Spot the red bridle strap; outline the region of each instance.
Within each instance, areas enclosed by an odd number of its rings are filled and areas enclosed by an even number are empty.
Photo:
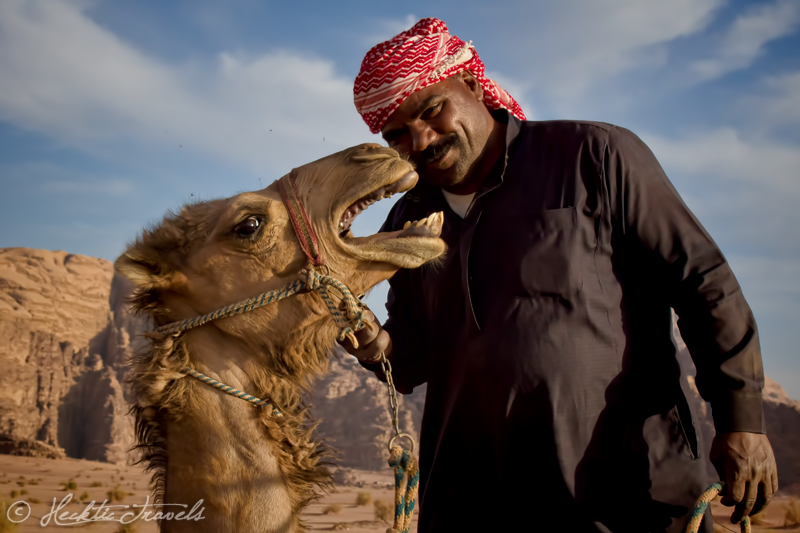
[[[299,195],[296,183],[291,173],[289,173],[278,180],[278,185],[282,200],[286,207],[294,229],[302,249],[313,266],[321,266],[325,264],[324,258],[322,256],[318,240]]]

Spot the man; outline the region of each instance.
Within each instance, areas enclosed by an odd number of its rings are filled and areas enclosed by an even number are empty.
[[[416,163],[421,182],[395,205],[384,226],[384,232],[444,210],[443,237],[449,248],[443,263],[398,273],[391,281],[385,326],[359,332],[360,349],[344,346],[382,378],[377,359],[382,351],[391,360],[399,392],[428,383],[421,439],[420,531],[683,531],[696,499],[708,485],[700,439],[680,385],[681,375],[671,334],[671,308],[697,367],[697,387],[712,407],[717,434],[711,457],[727,487],[723,504],[734,506],[733,522],[762,508],[778,488],[775,461],[765,432],[761,404],[763,376],[756,325],[733,274],[715,244],[680,199],[647,147],[631,132],[608,124],[574,121],[528,122],[514,99],[484,75],[484,67],[472,46],[449,34],[443,21],[425,18],[409,30],[373,48],[365,58],[354,88],[356,106],[373,132],[380,131],[387,144]],[[713,531],[709,514],[701,531]]]

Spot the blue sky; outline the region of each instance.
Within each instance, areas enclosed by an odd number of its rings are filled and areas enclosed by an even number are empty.
[[[766,369],[794,398],[800,398],[800,127],[800,1],[664,0],[594,0],[405,2],[164,1],[1,0],[0,5],[0,228],[0,247],[19,246],[60,250],[114,259],[143,226],[189,200],[212,198],[262,188],[293,167],[361,142],[376,142],[352,105],[352,81],[368,48],[429,15],[445,19],[452,33],[473,43],[492,76],[519,101],[529,118],[539,120],[561,118],[600,120],[628,127],[644,139],[653,150],[683,198],[713,236],[729,260],[758,321]],[[391,205],[380,203],[356,220],[356,234],[374,233]],[[384,289],[370,296],[371,306],[381,315]]]

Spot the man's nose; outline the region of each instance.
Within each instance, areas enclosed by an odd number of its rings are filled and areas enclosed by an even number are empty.
[[[436,134],[428,125],[424,123],[414,124],[409,128],[412,141],[412,152],[422,152],[435,141]]]

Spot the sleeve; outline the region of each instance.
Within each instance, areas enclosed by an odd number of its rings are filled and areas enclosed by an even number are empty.
[[[656,282],[665,284],[665,293],[679,317],[678,326],[697,369],[696,383],[701,396],[711,404],[715,427],[718,433],[738,431],[764,433],[765,429],[762,408],[763,370],[756,323],[739,285],[721,252],[708,234],[683,202],[648,147],[632,133],[621,128],[611,128],[603,162],[614,228],[623,232],[623,243],[643,248],[643,252],[654,258]]]
[[[414,270],[400,269],[389,281],[389,289],[386,306],[388,317],[383,327],[389,334],[392,340],[392,354],[390,360],[392,367],[392,375],[397,391],[403,394],[410,394],[414,388],[427,381],[428,367],[427,339],[428,331],[427,322],[423,319],[424,309],[420,285]],[[402,211],[400,206],[401,200],[393,208],[380,230],[382,232],[402,227],[402,223],[393,223],[405,219],[398,215],[398,211]],[[371,364],[360,362],[363,367],[374,372],[379,379],[385,382],[386,378],[379,363]]]

